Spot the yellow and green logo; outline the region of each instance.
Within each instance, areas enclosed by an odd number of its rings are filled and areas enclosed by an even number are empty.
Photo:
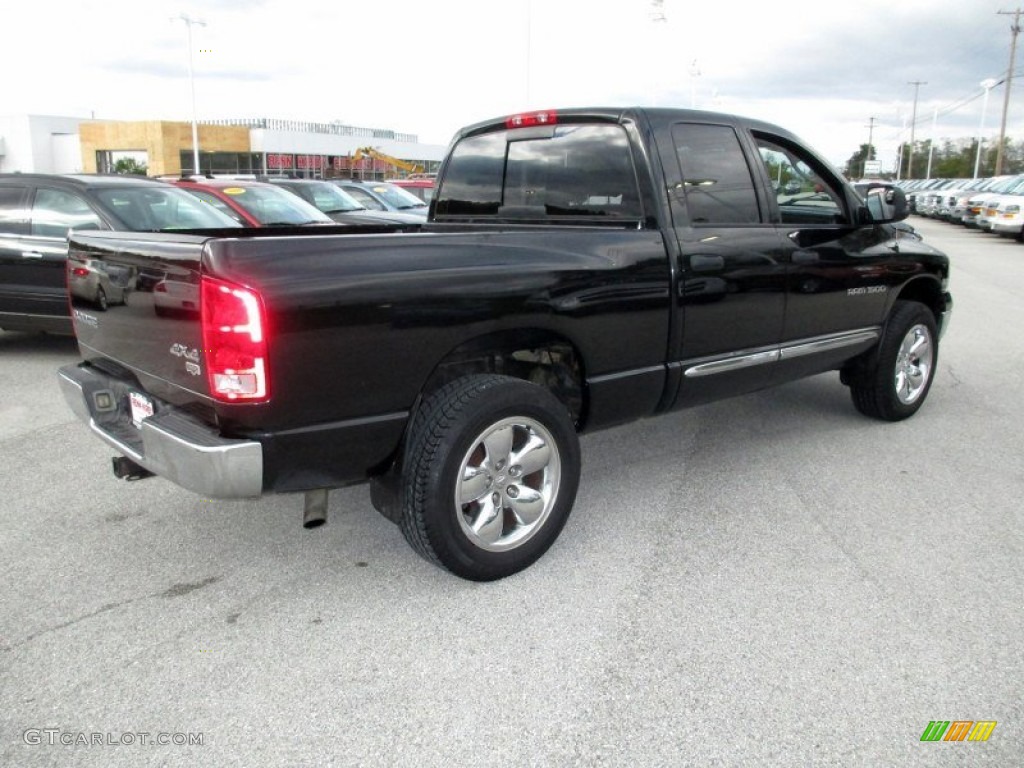
[[[987,741],[991,735],[997,723],[996,721],[930,721],[919,741],[935,742],[940,741]]]

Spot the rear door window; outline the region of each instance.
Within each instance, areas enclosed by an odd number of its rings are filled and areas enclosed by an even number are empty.
[[[65,238],[69,229],[103,229],[101,219],[83,198],[76,194],[56,189],[40,188],[36,191],[31,214],[31,234],[37,236],[60,238]]]
[[[473,217],[482,216],[524,218],[612,220],[641,218],[642,212],[636,177],[625,130],[617,125],[570,124],[539,131],[504,131],[466,138],[454,148],[436,206],[436,217]]]
[[[672,190],[675,204],[684,201],[691,225],[758,224],[762,220],[752,175],[735,131],[731,126],[689,123],[673,125],[672,136],[682,181]]]
[[[9,185],[11,186],[0,186],[0,234],[13,235],[22,235],[28,232],[29,214],[27,205],[28,189],[23,186]]]

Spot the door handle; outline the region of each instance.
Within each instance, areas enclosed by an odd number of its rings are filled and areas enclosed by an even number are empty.
[[[43,254],[39,252],[33,251],[25,251],[21,253],[21,257],[28,259],[43,259]]]
[[[816,251],[808,250],[797,250],[792,253],[792,262],[795,264],[806,264],[817,263],[820,259],[819,255]]]
[[[690,257],[690,266],[695,271],[719,271],[725,269],[725,259],[721,256],[694,255]]]

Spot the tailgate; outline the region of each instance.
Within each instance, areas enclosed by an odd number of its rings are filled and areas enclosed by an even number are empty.
[[[73,321],[84,360],[107,368],[111,364],[132,375],[145,390],[178,406],[208,401],[208,385],[203,372],[202,333],[199,309],[201,259],[206,235],[105,232],[101,234],[74,233],[70,243],[68,262],[68,284]]]

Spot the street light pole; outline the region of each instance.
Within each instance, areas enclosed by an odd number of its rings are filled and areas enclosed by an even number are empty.
[[[990,78],[979,83],[984,90],[983,103],[979,127],[978,144],[975,164],[973,178],[978,179],[981,156],[983,140],[983,136],[985,117],[989,92],[998,82],[996,79]]]
[[[690,105],[691,109],[696,109],[696,78],[701,76],[701,72],[698,61],[695,57],[691,63],[689,72],[690,76],[691,101]]]
[[[189,73],[192,112],[191,123],[194,173],[198,175],[200,171],[199,162],[199,151],[197,121],[195,89],[193,59],[192,29],[193,25],[206,26],[205,22],[191,17],[184,13],[180,13],[177,17],[172,17],[171,21],[179,20],[185,23],[187,30]]]
[[[915,147],[916,114],[917,110],[919,89],[921,85],[927,84],[927,81],[910,81],[908,84],[914,85],[915,91],[911,123],[910,148],[907,170],[907,178],[913,178],[913,158]]]
[[[933,113],[933,117],[931,137],[929,141],[929,152],[928,157],[927,170],[925,178],[930,180],[934,153],[935,140],[937,133],[937,117],[938,111],[936,107]]]

